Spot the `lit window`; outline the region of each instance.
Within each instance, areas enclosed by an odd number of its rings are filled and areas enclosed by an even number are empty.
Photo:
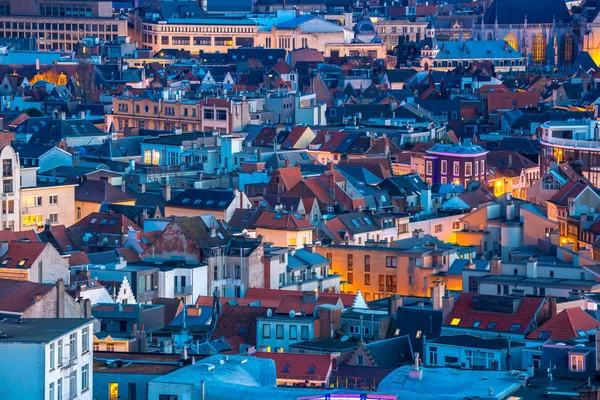
[[[455,326],[459,325],[459,324],[461,320],[460,318],[453,318],[450,325]]]
[[[582,354],[571,354],[570,357],[570,371],[579,372],[584,372],[585,370],[585,362],[584,357],[586,357]]]
[[[422,334],[422,332],[420,329],[418,332],[417,330],[416,337],[418,339],[420,339]]]
[[[27,260],[28,259],[21,259],[18,264],[20,266],[24,266],[26,264]]]

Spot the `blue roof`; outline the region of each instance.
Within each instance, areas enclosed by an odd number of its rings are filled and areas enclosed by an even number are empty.
[[[196,327],[210,324],[212,319],[212,315],[213,311],[211,306],[206,306],[202,307],[197,307],[201,309],[199,316],[194,316],[186,315],[186,327]],[[169,325],[170,326],[181,327],[183,323],[183,318],[184,314],[187,314],[187,309],[196,307],[191,306],[187,306],[185,311],[179,313]]]
[[[461,275],[464,268],[469,262],[469,260],[463,259],[456,259],[449,268],[447,272],[448,274],[452,274]],[[471,261],[475,264],[475,270],[481,271],[485,271],[489,269],[489,260],[475,259]]]
[[[291,268],[302,268],[319,264],[327,263],[329,259],[319,254],[306,249],[299,249],[294,252],[294,255],[288,255],[288,266]]]

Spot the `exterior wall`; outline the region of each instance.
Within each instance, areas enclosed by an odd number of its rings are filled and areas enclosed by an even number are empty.
[[[77,222],[88,215],[92,213],[100,212],[101,203],[97,203],[84,201],[75,200],[75,222]],[[117,202],[111,203],[114,204],[131,205],[135,205],[135,199],[130,201]]]
[[[488,353],[488,359],[489,363],[485,369],[502,371],[506,369],[506,351],[474,348],[441,344],[426,341],[425,348],[426,357],[423,358],[426,366],[438,366],[443,367],[450,363],[446,362],[446,357],[456,357],[459,363],[464,364],[468,369],[473,367],[467,357],[467,351]],[[432,357],[431,353],[433,349],[435,349],[436,357]]]
[[[405,42],[419,42],[426,37],[426,29],[429,22],[423,21],[395,20],[382,20],[377,23],[377,28],[379,36],[381,37],[386,45],[387,50],[391,50],[399,44],[401,36],[405,39]]]
[[[455,254],[446,255],[444,261],[441,256],[437,261],[431,256],[420,258],[410,258],[408,254],[403,254],[392,248],[377,248],[370,246],[331,246],[317,248],[318,253],[329,258],[331,262],[331,270],[335,274],[341,274],[343,280],[348,281],[341,286],[345,293],[356,293],[359,289],[367,301],[390,296],[396,294],[413,296],[418,295],[427,296],[435,274],[441,270],[431,268],[432,264],[445,266],[441,269],[445,271],[455,258]],[[396,268],[387,267],[387,257],[396,257]],[[370,270],[365,272],[365,259],[366,255],[370,256]],[[350,254],[353,264],[350,270],[348,264]],[[421,262],[422,266],[416,266],[417,259]]]
[[[76,216],[75,207],[75,185],[67,185],[63,186],[21,188],[22,212],[22,216],[19,230],[35,229],[42,230],[45,223],[52,220],[51,224],[60,224],[68,227],[74,224]],[[42,196],[42,201],[41,206],[28,206],[27,198]],[[57,196],[57,204],[50,204],[50,196]],[[31,224],[35,221],[41,220],[41,223]],[[52,213],[57,215],[53,218],[49,217]]]
[[[19,399],[40,399],[49,400],[49,384],[54,382],[55,390],[55,396],[57,396],[56,387],[58,379],[62,379],[63,397],[67,398],[69,391],[69,374],[74,371],[77,381],[77,398],[84,400],[92,400],[93,384],[93,370],[92,343],[93,327],[92,322],[86,323],[82,320],[82,325],[75,330],[61,336],[49,343],[24,343],[3,341],[0,345],[0,358],[11,361],[0,366],[0,385],[3,389],[3,397]],[[77,363],[72,367],[60,367],[58,357],[58,340],[63,340],[63,361],[66,365],[69,352],[69,334],[77,331]],[[89,390],[81,391],[81,368],[85,365],[89,365]],[[88,351],[82,353],[82,330],[86,326],[89,333]],[[55,345],[55,368],[50,368],[50,343]]]
[[[312,244],[313,240],[313,230],[295,231],[290,231],[270,229],[257,227],[256,230],[257,235],[263,235],[265,242],[271,242],[278,247],[287,247],[292,246],[298,249],[303,247],[304,244]]]
[[[7,213],[1,213],[0,218],[2,229],[17,229],[20,225],[20,217],[21,213],[20,204],[20,162],[14,150],[11,146],[4,146],[0,152],[0,160],[3,164],[6,161],[12,161],[12,169],[6,172],[2,171],[2,179],[3,183],[0,187],[0,196],[1,210],[7,209]],[[10,204],[13,204],[12,213]]]
[[[538,239],[547,232],[549,232],[557,228],[558,224],[548,218],[537,215],[523,208],[520,209],[521,215],[523,222],[523,245],[537,245]]]
[[[164,229],[161,235],[145,253],[143,253],[142,257],[151,257],[168,260],[177,257],[181,257],[183,256],[186,261],[199,262],[203,261],[201,250],[196,243],[189,239],[178,225],[172,222]]]
[[[94,374],[94,378],[93,395],[95,399],[110,399],[109,395],[110,391],[110,384],[114,383],[118,384],[118,395],[121,400],[128,400],[147,399],[147,386],[149,382],[157,377],[157,375],[149,374],[150,375],[134,374],[125,374],[121,373],[117,370],[115,371],[104,371]],[[135,392],[131,394],[132,385],[135,385]]]
[[[225,211],[219,210],[210,210],[193,208],[181,207],[169,206],[165,206],[165,216],[168,217],[174,216],[181,217],[197,217],[208,214],[213,215],[217,220],[221,220],[225,219]]]
[[[283,348],[283,352],[289,352],[289,346],[295,343],[316,338],[314,319],[307,317],[298,317],[294,318],[257,318],[257,347],[269,346],[271,351],[275,352],[279,349]],[[290,338],[290,326],[297,326],[297,332],[296,339]],[[278,339],[276,335],[277,325],[283,325],[283,337]],[[308,327],[308,337],[302,338],[301,334],[302,330],[302,326]],[[270,330],[270,337],[264,337],[264,329]],[[269,328],[263,328],[266,324]],[[297,313],[301,312],[298,309]]]
[[[42,173],[51,169],[61,166],[73,166],[72,158],[71,154],[57,147],[54,147],[49,151],[42,155],[39,159],[39,167],[37,171],[38,173]]]
[[[432,153],[425,156],[425,170],[426,182],[430,183],[449,183],[462,184],[466,186],[468,182],[477,181],[485,181],[487,162],[487,151],[486,153],[469,155]],[[471,173],[467,173],[466,165],[470,163],[471,167]],[[458,163],[458,172],[454,167],[454,163]],[[444,161],[446,166],[445,171],[443,167]]]
[[[457,215],[453,215],[429,219],[413,220],[409,223],[409,232],[412,232],[417,229],[421,229],[425,234],[429,234],[435,236],[440,240],[444,242],[450,242],[452,243],[456,241],[455,236],[455,227],[463,216],[464,215],[458,214]]]
[[[94,348],[94,351],[108,351],[108,346],[109,342],[112,346],[114,346],[112,351],[119,352],[129,352],[131,347],[129,340],[116,340],[112,338],[107,338],[102,340],[98,339],[94,336],[93,344]]]
[[[112,10],[109,18],[105,17],[44,17],[37,15],[18,15],[2,16],[4,23],[4,29],[0,28],[0,32],[6,37],[16,37],[21,35],[37,38],[38,47],[39,51],[64,49],[68,51],[74,50],[74,46],[86,36],[98,36],[103,40],[114,40],[119,36],[128,36],[127,20],[112,19]],[[30,11],[35,3],[31,1],[26,1],[27,7]],[[66,26],[75,25],[75,29],[66,29]],[[17,15],[17,10],[11,8],[11,12]],[[19,4],[15,0],[11,3]],[[89,4],[84,2],[75,2]],[[103,29],[102,33],[99,28]]]
[[[67,285],[70,281],[70,275],[69,264],[67,260],[63,258],[53,246],[48,243],[40,256],[34,263],[30,270],[30,280],[34,282],[43,283],[51,283],[55,284],[58,279],[63,279]],[[38,273],[39,268],[42,272],[41,278]]]

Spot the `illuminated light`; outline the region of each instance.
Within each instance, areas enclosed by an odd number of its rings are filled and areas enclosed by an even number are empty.
[[[461,320],[461,318],[453,318],[450,324],[450,325],[455,326],[459,325],[459,324]]]
[[[497,181],[496,184],[496,186],[500,187],[502,183],[500,182],[502,181]]]

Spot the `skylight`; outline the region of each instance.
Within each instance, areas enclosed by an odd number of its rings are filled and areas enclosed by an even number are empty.
[[[509,330],[511,332],[519,332],[521,328],[522,325],[520,324],[512,324]]]
[[[459,324],[461,320],[461,318],[453,318],[450,324],[451,326],[455,326],[459,325]]]

